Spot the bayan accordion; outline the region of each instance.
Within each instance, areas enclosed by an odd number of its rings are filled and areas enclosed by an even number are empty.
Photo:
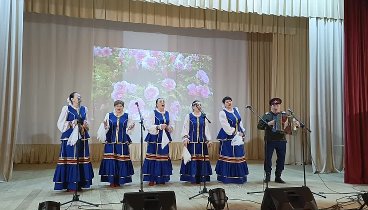
[[[294,129],[295,130],[296,130],[296,126],[295,128],[293,117],[290,115],[288,115],[284,112],[280,112],[276,117],[274,127],[277,132],[283,133],[291,135]]]

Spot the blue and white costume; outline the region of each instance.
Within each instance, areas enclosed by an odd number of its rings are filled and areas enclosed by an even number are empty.
[[[87,121],[87,107],[81,106],[79,110],[70,105],[63,107],[57,123],[58,129],[62,132],[61,139],[61,145],[59,157],[53,180],[55,183],[54,190],[60,190],[64,189],[71,190],[77,190],[77,182],[78,184],[78,188],[89,188],[92,183],[92,180],[94,176],[93,170],[89,156],[89,146],[88,141],[90,137],[87,130],[81,129],[78,132],[78,126],[75,127],[76,121],[83,122]],[[77,161],[79,166],[77,168]],[[82,128],[82,124],[79,127]]]
[[[212,170],[209,158],[208,151],[207,143],[211,138],[209,130],[208,124],[205,120],[205,116],[202,114],[197,115],[193,113],[186,115],[185,118],[182,133],[183,140],[190,140],[186,147],[191,155],[190,161],[185,164],[183,159],[182,162],[180,172],[180,180],[195,183],[203,182],[206,177],[206,181],[210,181],[210,175],[212,175]]]
[[[104,155],[100,165],[99,174],[101,177],[101,182],[108,182],[113,185],[121,185],[127,183],[132,182],[132,176],[134,173],[132,162],[130,157],[129,146],[131,142],[130,135],[134,126],[133,121],[129,117],[127,113],[123,113],[122,115],[117,115],[114,111],[106,114],[104,121],[109,123],[106,129],[104,123],[102,123],[98,131],[98,139],[105,144],[104,149]]]
[[[169,156],[169,145],[164,142],[171,142],[172,140],[170,132],[161,129],[160,125],[165,124],[172,128],[170,123],[169,112],[165,111],[161,112],[157,109],[146,119],[145,123],[148,133],[145,139],[147,143],[147,150],[146,157],[144,161],[143,168],[144,181],[155,182],[158,184],[163,184],[169,181],[172,174],[172,165],[171,160]]]
[[[245,157],[244,144],[238,145],[230,145],[235,135],[240,135],[237,133],[244,133],[245,131],[241,119],[241,117],[237,108],[232,108],[234,109],[230,111],[224,108],[219,114],[219,118],[221,126],[222,127],[219,132],[217,138],[220,142],[220,155],[215,168],[217,175],[217,180],[226,183],[236,183],[241,184],[247,182],[248,169]]]

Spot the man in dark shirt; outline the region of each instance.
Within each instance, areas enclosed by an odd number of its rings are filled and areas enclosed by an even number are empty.
[[[287,142],[285,136],[284,128],[286,127],[287,121],[283,122],[284,121],[280,119],[287,117],[287,115],[285,112],[281,112],[281,106],[282,100],[279,98],[272,98],[269,102],[270,108],[271,106],[271,111],[264,114],[261,118],[265,121],[264,123],[261,119],[258,123],[257,128],[260,130],[265,130],[265,138],[264,136],[265,144],[265,151],[266,155],[265,156],[264,169],[266,173],[266,177],[264,182],[269,182],[271,177],[272,163],[272,157],[274,150],[276,150],[277,158],[276,165],[275,178],[275,182],[280,183],[286,183],[281,178],[282,171],[284,170],[285,157],[286,151],[286,144]],[[280,123],[276,122],[280,120]]]

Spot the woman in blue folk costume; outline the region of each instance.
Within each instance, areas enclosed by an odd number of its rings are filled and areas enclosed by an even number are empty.
[[[61,147],[58,161],[53,180],[55,183],[54,190],[61,190],[65,189],[71,191],[81,190],[81,188],[89,188],[92,183],[92,180],[94,176],[92,167],[89,156],[89,146],[88,142],[90,138],[88,133],[87,108],[83,106],[80,106],[81,100],[80,93],[74,92],[69,95],[68,101],[69,105],[63,107],[57,123],[58,129],[62,132],[61,139]]]
[[[171,134],[173,131],[173,127],[170,123],[169,112],[165,110],[165,100],[159,97],[156,101],[156,108],[153,112],[145,122],[148,133],[145,139],[147,143],[147,150],[146,157],[144,161],[143,168],[144,181],[149,181],[149,186],[153,186],[155,184],[164,184],[170,180],[170,175],[172,175],[172,166],[171,161],[169,155],[169,147],[168,143],[172,141]]]
[[[132,131],[135,125],[133,121],[129,117],[127,113],[124,113],[124,102],[120,100],[114,101],[114,112],[107,113],[103,122],[99,128],[97,138],[105,144],[104,149],[104,155],[100,165],[99,174],[101,177],[101,182],[109,182],[111,187],[117,187],[126,183],[132,182],[132,176],[134,173],[132,162],[130,158],[129,145],[131,142],[129,135]]]
[[[198,100],[194,100],[192,104],[192,110],[193,112],[185,116],[185,118],[182,133],[183,141],[184,145],[187,149],[191,156],[190,162],[185,163],[183,159],[182,162],[180,172],[180,180],[198,184],[206,179],[206,181],[210,181],[210,175],[212,175],[212,170],[208,154],[208,148],[212,143],[208,141],[211,139],[208,124],[205,117],[201,112],[201,104]]]
[[[226,183],[234,183],[241,184],[247,182],[248,169],[245,157],[244,144],[245,130],[243,126],[239,112],[237,108],[233,108],[232,101],[231,97],[225,96],[222,101],[224,105],[224,109],[219,112],[219,117],[221,128],[217,137],[220,142],[220,155],[215,168],[217,175],[217,180]],[[240,142],[238,141],[240,138]]]

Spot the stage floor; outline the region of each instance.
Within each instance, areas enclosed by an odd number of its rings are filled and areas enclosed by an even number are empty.
[[[18,210],[33,209],[37,209],[40,202],[49,200],[63,203],[72,199],[73,193],[61,191],[54,191],[52,179],[56,164],[24,164],[15,166],[12,182],[0,183],[0,209],[9,210],[14,209]],[[327,197],[326,199],[314,194],[319,209],[330,207],[338,203],[344,208],[330,208],[333,209],[348,209],[357,208],[361,206],[357,200],[359,191],[368,191],[368,185],[352,185],[343,183],[343,173],[323,174],[318,175],[312,173],[311,166],[306,166],[306,174],[307,186],[315,193],[323,192]],[[251,194],[247,192],[262,191],[265,187],[262,182],[263,176],[263,165],[259,162],[248,162],[249,171],[248,182],[242,185],[236,184],[222,184],[216,181],[216,175],[211,175],[211,182],[207,183],[207,189],[221,188],[225,189],[226,194],[229,198],[228,202],[230,210],[260,209],[263,197],[263,193]],[[122,209],[120,202],[123,198],[125,192],[138,192],[140,187],[139,180],[139,172],[140,174],[139,162],[134,162],[135,174],[133,178],[133,183],[117,188],[111,188],[104,183],[101,183],[98,174],[99,163],[93,163],[95,176],[91,189],[87,189],[80,193],[80,199],[91,203],[104,204],[99,207],[95,207],[87,206],[79,202],[75,202],[71,205],[62,206],[62,209]],[[191,200],[187,199],[198,193],[202,186],[178,181],[179,177],[180,161],[173,161],[173,175],[170,182],[164,185],[149,187],[147,183],[144,183],[144,191],[175,191],[177,207],[180,210],[205,210],[207,203],[207,195],[201,195]],[[302,166],[297,165],[287,165],[282,178],[288,183],[284,184],[278,184],[272,181],[269,185],[270,188],[291,187],[303,186],[303,173]],[[356,193],[354,194],[336,194],[338,193]],[[214,171],[215,164],[213,161],[212,166]]]

